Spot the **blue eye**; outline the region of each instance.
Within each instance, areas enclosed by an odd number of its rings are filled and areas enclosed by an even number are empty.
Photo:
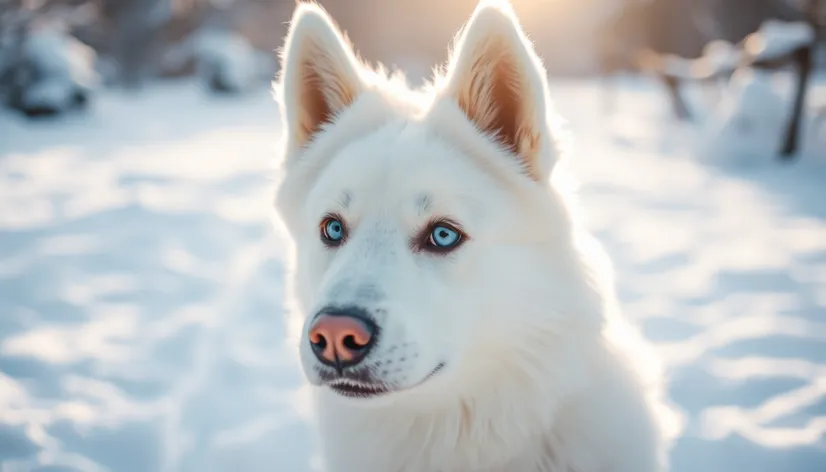
[[[344,224],[338,219],[334,217],[327,217],[322,221],[321,228],[322,238],[326,244],[334,246],[339,244],[344,240],[345,232]]]
[[[432,229],[429,236],[428,243],[435,249],[441,250],[450,249],[458,245],[462,238],[461,233],[457,230],[449,226],[442,224],[437,224]]]

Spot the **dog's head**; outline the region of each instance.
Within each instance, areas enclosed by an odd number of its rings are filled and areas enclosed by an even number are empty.
[[[282,111],[284,162],[275,205],[294,242],[292,286],[301,323],[300,350],[305,374],[312,383],[345,397],[423,398],[451,388],[474,388],[494,370],[512,370],[515,375],[535,376],[562,332],[594,321],[589,312],[598,312],[596,305],[583,308],[581,300],[595,299],[576,251],[567,207],[551,178],[559,154],[543,68],[507,3],[480,4],[456,41],[450,62],[427,89],[412,92],[399,80],[363,65],[327,14],[317,5],[300,4],[292,20],[283,55],[282,76],[276,88]]]

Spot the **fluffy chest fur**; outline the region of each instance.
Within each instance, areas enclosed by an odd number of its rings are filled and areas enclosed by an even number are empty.
[[[316,397],[323,450],[330,470],[345,472],[367,470],[402,472],[507,472],[512,471],[543,472],[654,471],[665,467],[665,445],[660,438],[666,432],[659,423],[655,391],[642,392],[640,378],[615,361],[610,347],[594,344],[590,355],[584,350],[571,349],[570,358],[558,357],[567,369],[549,369],[543,379],[519,377],[512,369],[504,369],[493,384],[479,386],[465,398],[445,397],[436,407],[426,398],[427,407],[417,408],[416,400],[375,410],[343,407],[336,398],[322,392]]]

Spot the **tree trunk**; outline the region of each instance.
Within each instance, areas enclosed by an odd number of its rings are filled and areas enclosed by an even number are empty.
[[[791,116],[786,131],[783,145],[780,156],[781,160],[788,161],[792,160],[796,157],[799,147],[800,129],[805,118],[805,104],[813,63],[814,50],[817,43],[817,36],[812,44],[801,48],[794,53],[794,58],[796,66],[797,78],[795,97]],[[808,0],[806,13],[807,21],[816,35],[818,31],[817,22],[819,0]]]

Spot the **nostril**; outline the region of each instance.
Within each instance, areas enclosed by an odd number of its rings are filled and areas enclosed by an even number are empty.
[[[357,351],[365,348],[370,341],[362,343],[358,341],[354,335],[346,335],[342,341],[343,346],[350,350]]]
[[[323,335],[319,333],[315,333],[312,337],[310,341],[312,345],[316,348],[320,350],[324,350],[327,345],[327,340]]]

